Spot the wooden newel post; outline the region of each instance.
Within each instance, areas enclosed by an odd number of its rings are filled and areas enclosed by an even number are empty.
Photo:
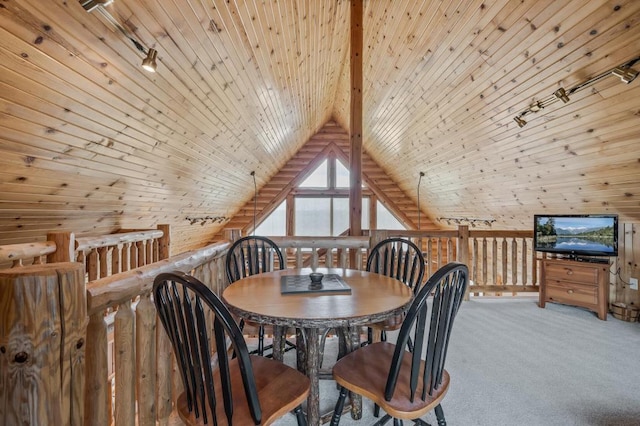
[[[457,261],[469,266],[469,239],[470,235],[469,233],[469,229],[467,225],[460,225],[458,228],[458,236],[457,257]],[[469,300],[469,296],[470,290],[468,285],[466,292],[464,296],[464,300],[467,301]]]
[[[84,358],[87,320],[84,269],[81,263],[54,263],[56,264],[35,265],[0,271],[0,418],[5,425],[43,424],[82,425],[84,408]]]

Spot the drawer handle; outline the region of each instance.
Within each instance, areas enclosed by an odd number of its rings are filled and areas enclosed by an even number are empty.
[[[574,290],[570,289],[568,290],[567,291],[568,294],[573,294],[574,292]]]

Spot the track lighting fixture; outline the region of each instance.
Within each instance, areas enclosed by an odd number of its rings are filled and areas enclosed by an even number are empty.
[[[460,217],[440,217],[436,219],[439,221],[443,221],[447,222],[450,226],[452,223],[460,225],[460,224],[464,225],[465,224],[475,227],[478,225],[484,225],[490,227],[497,220],[493,219],[474,218]]]
[[[114,0],[79,0],[80,3],[87,12],[97,11],[107,22],[118,30],[128,39],[132,42],[136,49],[146,55],[141,64],[144,69],[149,72],[155,72],[157,67],[157,51],[151,48],[147,49],[135,38],[131,34],[128,30],[123,27],[111,14],[105,7],[113,3]]]
[[[638,72],[630,68],[627,68],[617,67],[612,70],[612,74],[617,77],[621,79],[621,81],[627,84],[631,82],[637,77],[638,73]]]
[[[559,88],[559,89],[554,92],[554,95],[559,99],[565,103],[569,102],[570,99],[566,93],[565,89],[562,87]]]
[[[148,52],[142,63],[142,67],[147,71],[152,72],[156,72],[157,64],[156,62],[157,52],[155,49],[151,48]]]
[[[568,103],[570,99],[569,96],[593,84],[602,79],[612,75],[621,79],[623,83],[630,84],[640,73],[632,68],[636,63],[640,61],[640,56],[635,58],[609,70],[567,89],[561,87],[555,91],[552,95],[537,101],[529,105],[529,107],[514,117],[514,119],[520,128],[524,127],[528,123],[523,118],[530,113],[536,113],[548,106],[560,100],[564,103]]]
[[[525,126],[527,122],[522,118],[519,116],[515,116],[514,119],[518,125],[521,128]]]

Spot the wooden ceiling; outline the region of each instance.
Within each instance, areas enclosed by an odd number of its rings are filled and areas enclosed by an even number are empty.
[[[0,244],[40,240],[48,230],[70,229],[80,233],[107,233],[119,228],[143,228],[171,222],[177,232],[174,241],[179,250],[201,245],[225,223],[193,224],[186,217],[230,217],[253,196],[253,170],[260,188],[326,123],[332,119],[349,130],[349,2],[344,0],[252,0],[117,0],[106,8],[142,45],[159,50],[157,74],[146,73],[139,67],[144,54],[96,12],[87,13],[77,0],[2,0],[0,10]],[[636,0],[367,0],[364,13],[363,148],[412,198],[421,172],[421,209],[436,222],[440,217],[493,219],[495,229],[531,229],[533,213],[619,213],[623,222],[640,221],[640,77],[627,85],[610,76],[574,95],[568,104],[559,102],[526,117],[527,125],[520,129],[512,118],[532,103],[550,95],[560,87],[570,87],[640,55],[640,2]]]

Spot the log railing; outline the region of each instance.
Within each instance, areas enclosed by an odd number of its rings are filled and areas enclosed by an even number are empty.
[[[56,250],[56,243],[52,241],[45,241],[43,242],[29,243],[8,245],[0,246],[0,265],[6,266],[6,268],[14,268],[29,265],[46,264],[46,256],[53,254]]]
[[[519,292],[535,292],[539,291],[538,282],[538,268],[536,254],[532,247],[533,232],[529,231],[483,231],[470,231],[470,257],[468,265],[470,269],[471,277],[473,284],[470,288],[474,294],[484,293]]]
[[[170,345],[156,318],[156,313],[150,295],[154,278],[160,273],[178,270],[190,273],[209,285],[214,292],[220,293],[224,285],[223,262],[229,243],[224,242],[211,245],[203,249],[187,252],[149,265],[94,281],[87,285],[87,311],[90,319],[87,331],[86,368],[85,425],[109,425],[113,414],[116,425],[156,425],[156,420],[163,424],[167,422],[172,409],[172,388],[177,381],[173,375]],[[114,322],[115,388],[111,388],[109,377],[108,352],[108,326],[103,313],[110,307],[116,307]]]
[[[292,252],[294,260],[292,264],[290,261],[288,266],[297,268],[306,267],[316,268],[319,267],[330,267],[361,269],[370,244],[370,238],[365,236],[359,237],[346,236],[344,237],[270,237],[280,248],[284,254]],[[349,260],[349,251],[355,252],[355,265],[350,265]]]
[[[371,247],[383,239],[396,236],[409,238],[422,248],[426,263],[425,276],[428,277],[440,267],[451,261],[458,261],[469,265],[471,284],[468,291],[475,295],[527,292],[538,292],[538,264],[535,252],[532,248],[533,231],[499,230],[469,230],[467,226],[460,226],[457,230],[413,231],[371,231]]]

